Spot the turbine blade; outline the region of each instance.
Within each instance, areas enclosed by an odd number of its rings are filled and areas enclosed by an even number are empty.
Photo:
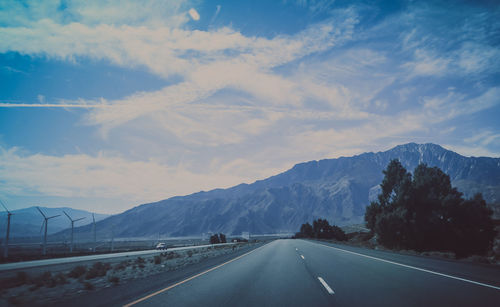
[[[79,218],[73,221],[76,221],[74,222],[85,219],[85,217],[81,217],[83,218]]]
[[[75,220],[72,220],[70,216],[63,210],[63,213],[69,218],[67,219],[71,219],[69,220],[73,222]]]
[[[47,218],[47,220],[53,218],[61,216],[60,214],[58,215],[52,216]]]
[[[1,200],[0,199],[0,203],[7,212],[8,214],[12,214],[10,212]]]
[[[45,219],[46,217],[45,215],[41,210],[38,206],[36,207],[37,209],[41,214]]]
[[[40,233],[42,233],[42,230],[45,224],[46,220],[44,220],[42,224],[40,229]]]

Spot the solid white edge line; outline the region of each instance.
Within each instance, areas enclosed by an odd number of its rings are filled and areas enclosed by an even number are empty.
[[[336,293],[330,288],[330,286],[321,278],[323,277],[317,277],[320,282],[324,287],[327,291],[328,293],[332,295]]]
[[[304,259],[306,258],[302,255],[300,255],[302,259]]]
[[[221,264],[215,266],[209,269],[197,274],[180,281],[171,285],[167,287],[152,293],[127,304],[123,305],[123,307],[129,307],[137,304],[157,295],[162,293],[189,281],[210,272],[237,260],[246,256],[264,247],[273,242],[273,241],[262,244],[263,245],[252,250],[246,253],[232,259]]]
[[[395,262],[379,258],[358,253],[338,248],[331,246],[320,244],[326,247],[331,248],[348,253],[368,258],[388,263],[408,268],[437,275],[470,283],[499,290],[500,290],[500,287],[495,286],[475,281],[450,275],[416,267]]]

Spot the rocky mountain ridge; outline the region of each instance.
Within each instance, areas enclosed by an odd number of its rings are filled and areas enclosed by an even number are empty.
[[[195,193],[187,196],[175,197],[153,203],[141,205],[109,218],[97,224],[101,231],[111,231],[111,225],[119,225],[117,236],[132,237],[165,235],[170,236],[180,236],[197,235],[208,232],[222,232],[228,234],[236,234],[246,231],[256,234],[287,232],[296,232],[302,223],[318,218],[327,218],[331,224],[341,225],[358,224],[363,222],[365,208],[378,193],[378,186],[383,178],[382,171],[392,159],[399,159],[406,168],[411,171],[420,163],[439,167],[450,176],[453,185],[468,197],[480,191],[488,202],[500,202],[500,158],[474,157],[465,157],[434,144],[420,144],[410,143],[397,146],[387,151],[374,153],[365,153],[351,157],[344,157],[301,163],[282,173],[250,184],[241,184],[231,188]]]

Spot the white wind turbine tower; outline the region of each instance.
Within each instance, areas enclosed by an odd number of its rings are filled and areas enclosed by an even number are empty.
[[[96,231],[95,218],[94,213],[92,213],[93,223],[93,230],[94,240],[93,251],[95,254],[96,250]]]
[[[73,241],[74,235],[74,223],[77,221],[84,219],[85,217],[80,218],[73,220],[63,209],[63,212],[68,218],[71,222],[71,238],[70,253],[72,253],[73,252],[74,240]]]
[[[8,256],[8,248],[10,229],[10,222],[11,216],[14,214],[9,211],[1,200],[0,201],[0,202],[6,211],[7,213],[8,218],[7,223],[6,236],[4,250],[4,258],[6,259]]]
[[[48,221],[49,219],[54,218],[59,216],[61,215],[50,216],[52,217],[46,217],[46,216],[41,210],[39,207],[36,207],[43,217],[44,218],[44,222],[42,224],[42,229],[45,224],[44,238],[43,243],[42,254],[45,255],[46,255],[46,247],[47,237]]]

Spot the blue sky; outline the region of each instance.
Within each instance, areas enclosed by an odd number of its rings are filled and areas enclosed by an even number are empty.
[[[14,209],[35,205],[66,206],[106,213],[120,212],[135,205],[199,191],[251,182],[281,172],[300,162],[384,150],[406,142],[436,143],[467,156],[500,156],[500,6],[493,1],[189,1],[152,1],[142,4],[135,1],[3,1],[0,5],[0,197]]]

